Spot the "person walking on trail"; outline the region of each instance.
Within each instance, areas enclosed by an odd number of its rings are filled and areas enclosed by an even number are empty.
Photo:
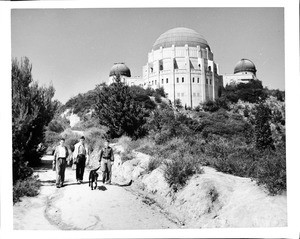
[[[80,141],[76,144],[75,145],[73,156],[73,163],[77,164],[76,165],[76,179],[78,184],[81,184],[83,180],[84,170],[89,161],[89,151],[87,146],[84,141],[85,141],[85,137],[83,135],[80,139]]]
[[[112,166],[114,161],[114,157],[113,150],[109,145],[109,140],[105,141],[105,145],[104,148],[100,151],[99,162],[100,166],[101,164],[102,178],[102,182],[107,184],[111,184],[112,170]]]
[[[66,165],[67,163],[67,159],[69,155],[69,153],[68,148],[64,145],[65,141],[66,140],[62,138],[60,141],[59,145],[55,148],[53,163],[53,170],[56,171],[56,187],[59,188],[64,186],[65,172]]]

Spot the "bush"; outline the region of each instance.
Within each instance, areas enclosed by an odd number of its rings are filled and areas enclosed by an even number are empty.
[[[51,131],[46,131],[45,134],[45,142],[47,149],[47,150],[54,149],[55,147],[58,143],[61,138],[61,137],[60,133],[58,133]]]
[[[16,182],[13,187],[13,203],[15,203],[21,201],[20,198],[24,196],[32,197],[38,195],[41,184],[39,180],[38,181],[38,176],[34,176],[32,177],[28,177],[25,179],[16,181]]]
[[[121,160],[123,164],[125,161],[132,160],[134,157],[132,150],[132,142],[131,138],[130,138],[126,136],[121,136],[123,137],[119,138],[118,143],[122,146],[124,150],[121,154]]]
[[[150,172],[151,172],[157,168],[162,164],[162,160],[160,158],[156,157],[151,157],[149,161],[147,171]]]
[[[60,133],[64,131],[65,129],[70,128],[70,122],[67,118],[63,117],[57,115],[48,125],[47,127],[47,131],[52,131],[58,133]]]
[[[266,149],[268,148],[275,149],[270,126],[271,114],[271,110],[267,106],[262,103],[260,103],[256,108],[254,124],[255,126],[255,131],[256,147],[259,149]]]
[[[258,185],[264,185],[267,189],[271,195],[279,194],[286,190],[286,154],[285,147],[280,147],[276,152],[274,151],[267,150],[262,153],[259,161],[258,162],[256,173],[254,177],[257,181]]]
[[[123,163],[129,160],[132,160],[134,157],[132,150],[131,150],[128,148],[127,150],[121,153],[121,159],[122,163]]]
[[[172,155],[169,160],[164,161],[165,167],[164,176],[166,180],[170,187],[175,191],[176,191],[180,188],[185,185],[187,181],[192,175],[196,174],[203,173],[203,169],[202,171],[201,166],[195,158],[190,155],[183,155],[179,153]]]

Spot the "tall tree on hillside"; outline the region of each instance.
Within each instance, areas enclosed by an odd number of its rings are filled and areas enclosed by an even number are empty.
[[[42,152],[38,150],[38,145],[44,142],[44,137],[45,127],[53,118],[57,106],[56,102],[52,101],[55,92],[53,86],[48,87],[39,87],[37,83],[33,81],[31,72],[32,68],[28,58],[21,58],[21,63],[16,59],[12,59],[12,125],[13,161],[14,181],[20,178],[24,178],[30,175],[30,171],[26,165],[32,165],[38,162]]]
[[[254,124],[255,128],[255,132],[256,146],[259,149],[268,149],[266,148],[274,149],[274,142],[272,138],[272,135],[270,125],[271,115],[271,111],[267,106],[262,103],[260,103],[256,108]]]
[[[133,93],[130,89],[130,87],[124,84],[120,80],[120,76],[116,76],[115,82],[108,86],[104,86],[98,89],[97,97],[95,107],[95,116],[99,119],[99,123],[109,128],[108,136],[113,138],[118,137],[125,134],[131,137],[136,138],[146,135],[146,130],[144,126],[146,122],[146,118],[149,114],[149,110],[145,107],[145,103],[141,101],[135,99]]]

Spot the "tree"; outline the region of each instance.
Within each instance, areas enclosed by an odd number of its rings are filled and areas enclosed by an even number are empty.
[[[256,147],[259,149],[266,149],[271,148],[269,149],[274,149],[274,142],[273,142],[271,130],[270,125],[271,115],[271,111],[267,106],[262,103],[260,103],[257,107],[255,113],[254,127],[256,143]]]
[[[31,170],[27,166],[33,165],[39,162],[40,157],[45,152],[37,150],[39,144],[44,142],[44,136],[45,128],[52,119],[57,108],[57,102],[52,101],[55,92],[53,86],[45,87],[39,87],[37,83],[33,81],[31,72],[32,68],[28,58],[21,58],[21,63],[16,59],[12,59],[12,123],[13,163],[14,181],[21,178],[21,179],[25,178],[31,174]]]
[[[257,103],[266,99],[267,95],[264,89],[263,90],[262,82],[258,80],[251,80],[250,82],[246,83],[241,83],[234,85],[227,85],[224,90],[223,88],[222,95],[222,96],[228,100],[229,102],[236,103],[240,100],[247,102],[253,103]]]
[[[119,76],[116,76],[116,79],[114,83],[108,86],[104,86],[102,89],[98,89],[96,101],[95,105],[94,105],[96,117],[99,119],[99,123],[109,128],[108,132],[108,136],[112,138],[119,137],[124,134],[134,138],[142,137],[147,133],[144,125],[146,122],[146,118],[149,114],[149,110],[145,106],[145,102],[137,100],[136,101],[133,93],[130,89],[130,87],[122,83]]]

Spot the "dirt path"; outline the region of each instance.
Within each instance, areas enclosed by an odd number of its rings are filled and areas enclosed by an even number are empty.
[[[72,229],[89,230],[112,229],[151,229],[178,228],[177,224],[171,221],[163,214],[158,209],[155,205],[149,205],[141,198],[134,195],[123,187],[112,185],[103,185],[98,183],[98,190],[91,190],[88,186],[88,170],[85,171],[84,179],[84,183],[80,185],[75,183],[75,171],[70,168],[66,169],[66,186],[58,189],[55,186],[55,172],[51,170],[51,157],[49,156],[44,158],[42,167],[35,169],[42,183],[41,192],[37,197],[30,198],[25,197],[18,203],[14,207],[14,229],[44,229],[55,230],[59,229],[68,230]]]

